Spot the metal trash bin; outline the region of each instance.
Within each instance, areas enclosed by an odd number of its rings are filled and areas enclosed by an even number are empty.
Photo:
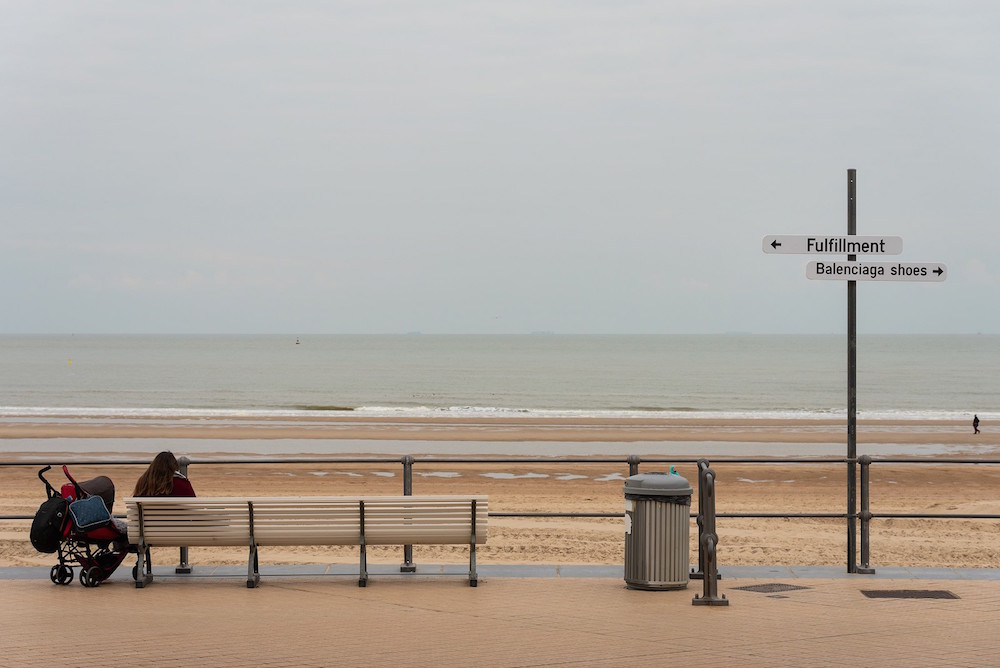
[[[690,511],[692,488],[685,478],[675,473],[671,466],[671,473],[653,472],[639,474],[628,477],[624,483],[625,505],[625,580],[628,588],[651,590],[686,589],[689,579],[689,557]]]

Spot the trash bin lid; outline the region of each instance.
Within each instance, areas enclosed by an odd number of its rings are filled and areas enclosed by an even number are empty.
[[[648,472],[631,476],[626,479],[624,486],[624,494],[647,496],[678,496],[691,495],[693,491],[687,479],[675,473],[655,472]]]

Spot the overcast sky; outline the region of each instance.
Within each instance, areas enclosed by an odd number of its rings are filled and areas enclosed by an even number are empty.
[[[805,255],[764,255],[760,243],[766,234],[846,235],[847,168],[858,169],[858,234],[902,236],[903,254],[871,260],[946,263],[946,283],[858,283],[858,328],[861,333],[1000,333],[1000,3],[951,1],[742,2],[542,1],[177,2],[0,0],[0,332],[395,333],[516,333],[546,330],[562,333],[841,333],[846,327],[846,282],[807,280]]]

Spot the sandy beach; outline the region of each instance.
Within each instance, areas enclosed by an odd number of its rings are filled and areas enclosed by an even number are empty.
[[[577,443],[612,443],[633,454],[673,452],[679,460],[700,456],[700,444],[725,444],[728,457],[758,457],[783,444],[780,455],[815,443],[843,456],[845,426],[838,420],[707,420],[661,419],[365,418],[339,415],[302,419],[218,419],[26,418],[0,420],[0,459],[9,464],[44,461],[53,465],[110,457],[109,439],[119,444],[108,461],[149,458],[166,443],[177,454],[193,458],[190,477],[200,496],[400,494],[403,474],[398,457],[388,456],[378,463],[212,463],[212,459],[235,459],[231,449],[222,454],[213,451],[214,443],[246,441],[249,460],[275,456],[348,457],[336,444],[350,443],[358,456],[370,451],[355,444],[394,442],[415,445],[414,494],[488,493],[492,512],[622,513],[627,464],[589,461],[558,462],[558,455],[573,452]],[[846,466],[835,463],[728,463],[716,457],[718,513],[843,513],[846,508]],[[913,464],[879,463],[872,466],[872,513],[1000,514],[1000,465]],[[481,563],[623,563],[624,553],[622,518],[577,518],[491,517],[488,542],[479,551]],[[871,563],[875,566],[1000,567],[1000,521],[993,519],[881,519],[871,523]],[[846,560],[846,529],[843,519],[805,518],[719,518],[719,564],[843,565]],[[859,421],[857,450],[879,456],[1000,458],[1000,438],[983,424],[983,433],[973,436],[970,424],[944,421]],[[45,496],[34,464],[0,466],[0,515],[32,514]],[[458,443],[470,459],[482,455],[489,443],[537,443],[535,458],[554,458],[543,463],[493,462],[433,462],[434,443]],[[0,566],[51,565],[53,557],[36,553],[27,541],[28,521],[0,521]],[[261,550],[262,563],[354,563],[356,548],[276,548]],[[141,464],[74,464],[77,479],[107,474],[117,483],[116,513],[122,511]],[[464,547],[415,546],[415,561],[461,563],[468,555]],[[191,563],[244,563],[244,550],[192,549]],[[373,549],[368,558],[374,562],[398,563],[402,548]],[[698,477],[694,463],[680,462],[676,469],[694,485]],[[153,555],[161,565],[176,562],[176,550]],[[665,470],[666,463],[647,463],[640,471]],[[61,484],[62,473],[53,469],[49,480]],[[692,539],[691,562],[696,563],[695,543]]]

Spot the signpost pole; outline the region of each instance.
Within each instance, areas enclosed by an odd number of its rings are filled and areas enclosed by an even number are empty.
[[[857,281],[891,282],[900,281],[941,282],[947,279],[947,267],[943,263],[857,262],[857,255],[874,255],[897,254],[902,253],[902,238],[894,236],[858,236],[856,228],[856,169],[848,169],[847,216],[847,236],[807,235],[766,235],[762,241],[763,253],[822,255],[847,254],[847,261],[809,261],[806,266],[806,276],[810,279],[847,281],[847,497],[847,573],[874,573],[868,565],[866,523],[862,527],[862,543],[861,547],[863,566],[857,565],[857,524],[859,517],[857,506],[857,382],[857,314],[856,309]],[[867,521],[869,514],[864,505],[865,499],[862,495],[862,516]],[[862,469],[862,486],[866,470]]]
[[[857,401],[856,382],[856,361],[857,343],[856,320],[856,300],[857,282],[851,279],[847,284],[847,452],[847,573],[857,573],[856,548],[856,503],[857,499],[856,478],[857,453],[856,414]],[[848,208],[847,235],[856,235],[856,169],[848,169],[848,193],[847,202]],[[848,261],[856,261],[856,255],[848,255]]]

